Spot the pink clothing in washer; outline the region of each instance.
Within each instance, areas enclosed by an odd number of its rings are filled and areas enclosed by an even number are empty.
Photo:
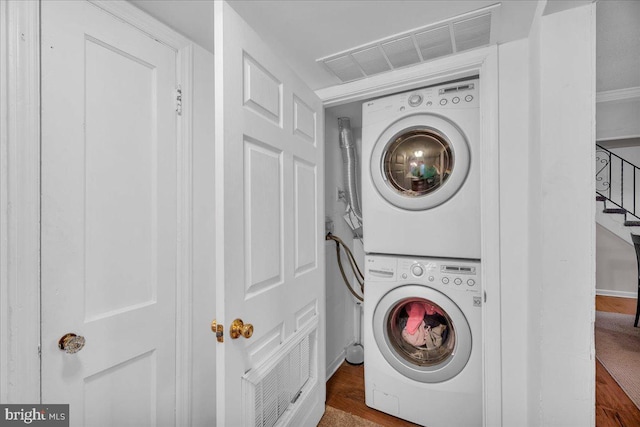
[[[433,305],[425,302],[413,302],[406,305],[405,309],[409,317],[405,328],[409,335],[413,335],[416,331],[424,319],[425,314],[429,315],[433,315],[438,314],[443,315]]]

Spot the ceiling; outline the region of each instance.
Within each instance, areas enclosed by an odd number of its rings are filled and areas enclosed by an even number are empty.
[[[596,37],[597,66],[596,71],[596,87],[598,92],[629,88],[640,87],[640,0],[599,0],[597,4]]]
[[[316,60],[361,45],[498,3],[494,0],[308,0],[304,1],[282,0],[231,0],[230,4],[259,35],[315,90],[338,84],[339,80],[327,72]],[[640,49],[637,42],[640,38],[640,0],[599,0],[597,8],[597,91],[640,86]],[[213,0],[130,0],[133,4],[186,36],[204,48],[213,52]],[[499,44],[527,37],[538,5],[538,0],[503,0],[497,17],[495,41]],[[591,0],[551,0],[546,3],[544,14],[550,14],[591,2]]]

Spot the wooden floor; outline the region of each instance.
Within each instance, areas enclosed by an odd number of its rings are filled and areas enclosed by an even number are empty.
[[[404,427],[417,425],[369,408],[365,403],[364,380],[364,365],[354,366],[344,362],[338,370],[327,383],[327,399],[326,404],[331,407],[345,411],[384,426],[393,427],[399,426]]]
[[[596,359],[596,427],[631,427],[640,426],[640,411],[618,385],[602,365]],[[599,311],[611,312],[635,315],[636,309],[636,299],[596,296],[596,310]]]
[[[356,415],[387,427],[404,426],[415,426],[415,425],[367,407],[365,403],[364,388],[364,366],[354,366],[344,363],[327,383],[327,405]],[[640,426],[640,411],[627,396],[597,360],[596,363],[596,427],[635,427]],[[635,314],[636,304],[636,299],[596,296],[596,310],[629,314]]]

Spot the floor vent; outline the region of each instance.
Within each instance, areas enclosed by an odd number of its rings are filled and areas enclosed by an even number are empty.
[[[352,81],[393,70],[428,61],[455,53],[486,46],[495,43],[494,18],[501,4],[496,4],[443,21],[415,29],[319,59],[315,61],[322,65],[342,82]]]
[[[305,389],[305,385],[315,376],[312,368],[315,357],[312,351],[315,346],[316,329],[311,330],[304,328],[308,330],[296,333],[289,342],[283,345],[279,351],[262,366],[251,370],[243,377],[243,407],[246,411],[245,426],[266,427],[274,427],[286,412],[301,396]]]

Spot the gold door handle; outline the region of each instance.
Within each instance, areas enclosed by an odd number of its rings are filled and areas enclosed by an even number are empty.
[[[236,339],[240,336],[249,339],[252,335],[254,330],[253,325],[248,323],[246,324],[240,319],[235,319],[232,323],[230,329],[230,335],[232,339]]]
[[[73,354],[79,352],[85,345],[86,341],[84,337],[72,333],[68,333],[59,339],[58,344],[59,349],[64,351],[69,354]]]

